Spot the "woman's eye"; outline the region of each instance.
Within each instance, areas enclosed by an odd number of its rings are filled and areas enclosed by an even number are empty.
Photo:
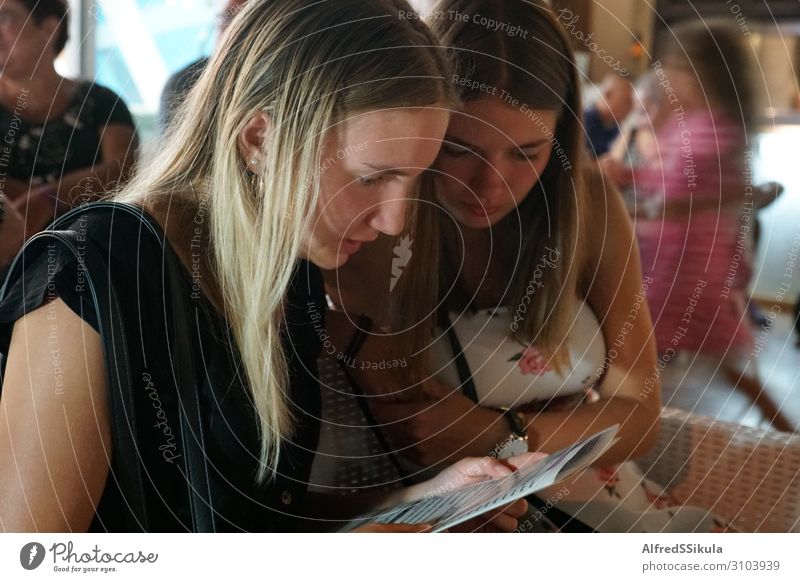
[[[449,144],[443,144],[442,149],[443,153],[456,158],[464,157],[472,153],[472,150],[462,147]]]
[[[519,151],[513,153],[515,159],[520,161],[533,162],[537,160],[538,156],[538,152],[531,153],[527,153]]]
[[[364,186],[372,186],[377,184],[383,181],[384,177],[381,175],[370,175],[364,176],[359,178],[359,182]]]

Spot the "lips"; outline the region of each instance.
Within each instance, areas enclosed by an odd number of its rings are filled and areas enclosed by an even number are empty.
[[[469,214],[475,217],[482,218],[493,215],[498,209],[495,207],[484,206],[471,204],[464,204],[465,208]]]
[[[363,242],[350,239],[344,239],[340,246],[341,251],[349,255],[355,254],[361,247]]]
[[[378,237],[377,236],[367,239],[343,239],[340,246],[341,251],[349,255],[355,254],[365,243],[373,242]]]

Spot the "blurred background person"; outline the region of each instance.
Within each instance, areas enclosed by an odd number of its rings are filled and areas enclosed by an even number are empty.
[[[192,88],[209,61],[209,57],[203,56],[173,74],[166,83],[161,96],[161,103],[159,115],[159,131],[163,134],[173,119],[176,108]],[[228,0],[224,8],[217,18],[218,26],[218,37],[220,37],[247,0]]]
[[[658,163],[659,152],[656,137],[657,128],[663,116],[662,95],[655,72],[645,73],[637,82],[634,93],[634,109],[622,123],[620,132],[606,154],[602,155],[599,160],[604,173],[621,191],[630,214],[634,216],[638,204],[645,203],[647,198],[641,188],[637,189],[633,179],[633,171],[645,168]]]
[[[91,81],[66,79],[55,70],[55,60],[67,43],[69,26],[67,0],[4,0],[0,7],[0,130],[4,138],[0,152],[0,169],[4,174],[4,193],[9,201],[25,218],[25,237],[31,236],[51,222],[58,213],[68,209],[78,200],[99,197],[126,177],[134,162],[138,143],[133,120],[126,106],[114,92]]]
[[[657,207],[649,216],[638,216],[636,226],[645,278],[652,279],[646,294],[654,322],[664,389],[688,382],[696,387],[705,386],[716,376],[724,378],[751,397],[777,429],[792,430],[788,422],[764,393],[757,380],[753,355],[754,339],[747,307],[749,300],[748,289],[754,268],[750,234],[759,202],[758,190],[746,182],[748,135],[754,123],[756,107],[748,49],[737,30],[722,22],[708,21],[675,26],[658,54],[664,69],[656,71],[670,97],[669,108],[657,130],[659,162],[631,172],[635,187],[656,195]],[[619,162],[606,162],[604,166],[612,176],[625,170]]]
[[[620,126],[622,122],[631,112],[633,108],[633,87],[630,80],[615,73],[607,75],[603,82],[601,96],[584,112],[584,120],[586,139],[586,144],[591,156],[598,158],[607,153],[614,141],[620,133]]]

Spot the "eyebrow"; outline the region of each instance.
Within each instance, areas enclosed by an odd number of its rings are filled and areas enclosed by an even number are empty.
[[[545,138],[540,139],[513,147],[514,150],[524,150],[536,148],[548,143],[549,139]],[[481,149],[463,140],[456,138],[446,137],[445,142],[452,143],[472,150],[477,152],[481,152]]]
[[[387,166],[378,164],[364,163],[364,166],[374,171],[392,175],[404,176],[408,176],[411,174],[407,171],[393,166]]]

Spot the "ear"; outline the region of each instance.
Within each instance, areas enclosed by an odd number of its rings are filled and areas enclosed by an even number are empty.
[[[263,153],[265,145],[269,139],[272,131],[272,121],[270,116],[263,111],[259,111],[252,116],[240,133],[238,139],[240,153],[249,169],[258,166],[263,160]]]

